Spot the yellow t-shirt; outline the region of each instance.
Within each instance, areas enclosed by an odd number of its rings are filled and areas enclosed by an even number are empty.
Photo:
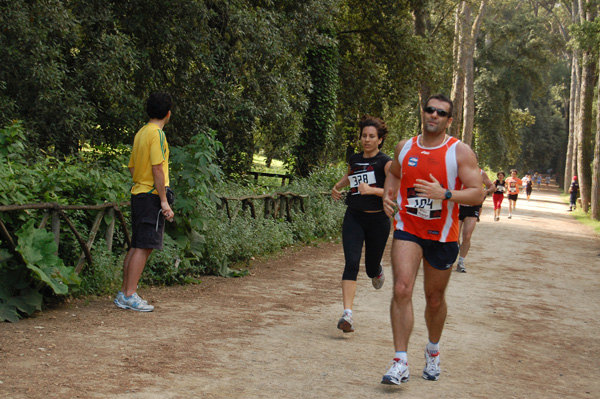
[[[154,185],[154,180],[152,172],[152,166],[162,164],[165,178],[165,186],[169,186],[169,169],[168,165],[169,151],[167,140],[165,134],[156,124],[149,123],[138,131],[135,137],[128,168],[134,168],[133,179],[134,184],[131,190],[131,194],[150,193],[157,194]]]

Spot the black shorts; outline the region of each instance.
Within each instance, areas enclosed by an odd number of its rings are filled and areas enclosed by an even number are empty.
[[[482,206],[481,205],[477,206],[470,206],[460,205],[459,210],[459,220],[463,220],[467,217],[476,217],[478,222],[479,221],[480,211]]]
[[[510,200],[517,201],[518,194],[508,194],[508,199]]]
[[[441,242],[421,238],[401,230],[394,230],[394,239],[415,242],[422,248],[424,257],[431,266],[439,270],[446,270],[451,268],[457,257],[459,252],[458,242]]]
[[[159,196],[154,194],[146,193],[141,194],[131,195],[132,248],[151,249],[156,249],[161,250],[163,246],[163,236],[165,220],[162,214],[162,210]]]

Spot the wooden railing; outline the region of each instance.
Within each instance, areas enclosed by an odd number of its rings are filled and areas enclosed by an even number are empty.
[[[61,220],[65,222],[76,238],[82,250],[81,255],[75,269],[77,273],[81,271],[85,263],[92,264],[91,249],[105,215],[110,217],[111,221],[106,229],[105,238],[108,251],[112,251],[113,238],[115,227],[115,220],[118,219],[129,248],[131,244],[131,239],[127,228],[128,224],[120,208],[130,206],[130,202],[122,202],[120,203],[107,203],[96,205],[62,205],[55,203],[46,203],[15,205],[0,205],[0,212],[36,210],[43,210],[44,212],[39,228],[45,228],[49,220],[51,221],[51,230],[58,248],[60,242]],[[233,221],[240,210],[243,214],[249,209],[252,218],[258,218],[260,213],[265,218],[284,219],[288,222],[292,222],[292,211],[303,212],[307,211],[305,201],[309,195],[296,194],[289,192],[284,192],[271,195],[265,195],[234,197],[221,197],[221,203],[217,205],[217,209],[224,209],[230,221]],[[98,211],[86,242],[65,211],[75,211],[73,210]],[[0,237],[18,257],[22,259],[16,248],[15,242],[2,220],[0,218]],[[262,212],[258,212],[254,201],[262,201]],[[235,208],[234,202],[240,202],[241,208]]]
[[[76,238],[82,249],[82,253],[75,269],[78,274],[81,271],[85,262],[92,263],[91,248],[105,214],[112,216],[112,220],[107,229],[105,235],[108,251],[112,250],[112,244],[114,232],[115,213],[116,214],[122,227],[128,246],[130,246],[131,242],[124,216],[120,210],[120,206],[130,206],[130,202],[124,202],[120,203],[108,203],[97,205],[61,205],[54,203],[47,203],[16,205],[6,205],[0,206],[0,212],[36,209],[45,210],[44,215],[40,223],[39,228],[44,228],[51,217],[51,230],[55,237],[55,241],[58,247],[60,240],[60,219],[64,220]],[[95,220],[90,231],[90,235],[87,241],[85,241],[65,212],[67,210],[98,210]],[[14,252],[16,252],[16,245],[10,234],[0,218],[0,234]]]
[[[243,196],[244,197],[221,197],[221,204],[217,209],[225,209],[228,217],[231,221],[235,216],[232,212],[230,201],[241,201],[241,211],[244,212],[250,208],[251,217],[257,219],[257,212],[254,200],[263,200],[263,218],[285,218],[288,222],[292,221],[291,210],[305,212],[305,199],[308,198],[308,195],[295,194],[290,192],[284,192],[271,195]]]
[[[293,177],[291,174],[281,174],[265,172],[252,171],[247,173],[254,176],[256,181],[258,181],[259,177],[260,176],[273,177],[280,178],[282,179],[281,186],[285,185],[286,178],[288,181],[288,186],[291,182]]]

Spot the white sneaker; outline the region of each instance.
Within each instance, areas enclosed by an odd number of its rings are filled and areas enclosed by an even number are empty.
[[[125,309],[131,309],[137,311],[146,312],[150,312],[154,310],[154,306],[150,305],[144,300],[136,293],[135,293],[131,295],[131,297],[127,298],[122,294],[121,298],[117,295],[114,302],[118,307]]]
[[[116,297],[113,302],[119,307],[118,302],[120,302],[124,301],[124,295],[122,291],[119,291],[116,296]],[[147,304],[148,302],[140,297],[140,298],[144,304]]]
[[[512,214],[509,214],[508,217],[508,219],[511,219],[512,218]]]
[[[464,265],[464,261],[458,261],[457,266],[457,272],[466,273],[466,269]]]
[[[425,355],[426,365],[423,371],[423,378],[427,380],[438,381],[440,374],[440,359],[439,352],[432,354],[425,348]]]
[[[394,358],[392,364],[390,368],[383,377],[381,383],[389,385],[399,385],[402,383],[408,382],[409,378],[409,371],[407,363],[402,362],[399,358]]]
[[[337,326],[337,328],[341,330],[345,333],[354,332],[353,321],[352,317],[348,314],[344,314],[339,320]]]
[[[377,290],[381,289],[384,283],[385,279],[383,268],[382,267],[381,273],[376,277],[372,278],[372,283],[373,287]]]

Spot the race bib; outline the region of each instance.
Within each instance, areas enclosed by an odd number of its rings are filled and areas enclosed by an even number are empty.
[[[366,171],[364,172],[360,172],[349,176],[350,186],[352,188],[357,188],[361,183],[365,183],[369,185],[373,185],[376,184],[376,179],[374,171]]]
[[[426,220],[439,219],[441,218],[442,200],[437,200],[420,197],[411,197],[407,199],[407,212]]]

